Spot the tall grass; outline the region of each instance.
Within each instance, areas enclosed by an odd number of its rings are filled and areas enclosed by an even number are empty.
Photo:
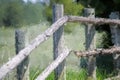
[[[103,79],[107,78],[107,74],[106,71],[100,70],[102,69],[97,69],[96,71],[97,75],[95,76],[97,76],[97,80],[105,80]]]
[[[66,77],[66,79],[69,80],[74,80],[72,79],[77,80],[86,80],[87,79],[87,75],[86,70],[82,69],[78,71],[71,70],[67,70],[66,74],[67,72]]]
[[[67,69],[66,72],[66,79],[69,80],[86,80],[87,78],[87,74],[85,69],[80,69],[82,70],[76,71],[71,69]],[[37,76],[43,71],[38,68],[34,69],[36,68],[32,68],[31,70],[30,68],[30,80],[34,80],[38,77]],[[45,79],[48,80],[54,80],[54,72],[53,72]]]
[[[89,78],[87,76],[87,70],[85,69],[80,69],[76,70],[68,68],[67,67],[66,74],[66,80],[93,80]],[[112,76],[113,74],[114,73],[108,74],[107,73],[105,70],[101,69],[97,69],[96,72],[97,76],[96,74],[97,80],[103,80],[107,78]],[[31,68],[30,71],[30,80],[35,80],[37,77],[43,70],[40,70],[39,66],[38,68]],[[45,79],[48,80],[54,80],[54,72],[53,72]]]
[[[43,70],[42,70],[38,67],[36,68],[30,68],[30,75],[29,73],[30,80],[35,80],[37,77]],[[47,78],[46,80],[54,80],[54,73],[52,72]]]

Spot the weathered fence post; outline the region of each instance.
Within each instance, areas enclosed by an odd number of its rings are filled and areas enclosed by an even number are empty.
[[[64,46],[63,33],[63,27],[60,27],[53,35],[53,40],[54,54],[54,61],[60,54],[61,53],[62,53],[64,49],[63,50]],[[53,22],[57,21],[58,19],[62,17],[64,12],[63,7],[64,6],[60,4],[57,4],[53,5]],[[61,79],[59,80],[65,80],[65,69],[64,71],[65,67],[65,61],[63,61],[55,70],[55,80]]]
[[[95,47],[95,26],[92,24],[85,24],[85,34],[86,38],[85,36],[86,40],[85,39],[86,46],[86,50],[88,50],[95,49],[96,45]],[[88,56],[88,63],[87,68],[88,66],[88,75],[89,77],[94,79],[95,80],[96,80],[96,58],[94,56],[90,56],[89,58]],[[84,11],[84,16],[93,18],[94,16],[95,18],[95,10],[92,8],[85,8]]]
[[[64,49],[62,48],[64,48],[64,44],[62,43],[64,43],[63,36],[63,27],[60,27],[53,35],[53,46],[54,50],[53,48],[54,54],[53,58],[54,56],[54,61],[60,54],[61,53],[62,53]],[[57,21],[57,20],[63,16],[64,10],[63,9],[63,5],[61,4],[57,4],[53,5],[53,22]],[[65,67],[65,61],[63,61],[55,70],[55,80],[59,80],[57,79],[61,80],[65,80],[65,69],[64,71]]]
[[[26,58],[26,59],[21,62],[22,63],[18,65],[17,70],[17,80],[29,80],[29,66],[28,68],[29,62],[29,57]],[[15,39],[16,43],[15,44],[16,50],[16,54],[19,54],[17,53],[25,47],[25,40],[26,42],[25,37],[25,31],[20,30],[16,30],[15,33]]]
[[[114,25],[111,24],[110,26],[112,38],[112,42],[114,43],[114,46],[120,46],[120,26],[116,25],[118,24]],[[120,74],[120,54],[113,54],[114,62],[114,66],[115,70],[117,70]],[[120,15],[119,12],[111,12],[110,16],[108,16],[112,19],[119,19]]]

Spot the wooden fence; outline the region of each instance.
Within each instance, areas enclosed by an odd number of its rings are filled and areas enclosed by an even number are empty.
[[[55,80],[57,80],[60,78],[62,79],[60,80],[65,80],[64,73],[65,75],[65,70],[64,66],[66,57],[71,53],[73,52],[74,53],[78,56],[90,56],[88,61],[89,63],[88,71],[89,75],[96,79],[95,75],[92,74],[95,72],[95,60],[96,61],[93,55],[95,55],[101,53],[118,53],[120,52],[120,48],[118,47],[120,43],[119,44],[120,39],[118,36],[120,32],[118,28],[118,25],[120,25],[120,20],[117,19],[118,17],[117,18],[113,16],[116,12],[115,13],[111,13],[110,17],[111,19],[100,18],[96,18],[94,17],[95,15],[94,9],[88,8],[85,9],[85,17],[76,16],[72,16],[66,15],[68,16],[63,16],[63,5],[60,5],[58,4],[53,6],[53,24],[44,32],[36,37],[30,44],[25,47],[24,43],[24,36],[22,36],[20,35],[25,33],[24,32],[18,31],[16,31],[16,51],[17,55],[15,56],[9,61],[3,65],[0,69],[0,80],[2,79],[9,73],[14,69],[17,67],[18,73],[17,79],[20,80],[29,80],[29,78],[24,76],[27,74],[26,72],[28,68],[29,56],[32,50],[33,50],[46,40],[53,35],[53,42],[54,50],[53,48],[54,54],[54,61],[36,78],[36,80],[45,80],[48,75],[54,70],[55,70]],[[86,50],[91,50],[87,52],[80,52],[67,49],[63,43],[64,42],[63,35],[63,25],[67,22],[80,22],[85,24],[86,26]],[[111,29],[114,39],[113,37],[113,42],[114,42],[116,47],[106,50],[93,50],[91,49],[95,49],[94,43],[95,41],[94,34],[95,36],[95,26],[93,25],[100,25],[102,24],[109,24],[111,25]],[[119,54],[114,54],[115,58]],[[116,62],[118,63],[118,61],[116,58]],[[93,63],[94,65],[92,65]],[[24,62],[26,63],[23,63]]]

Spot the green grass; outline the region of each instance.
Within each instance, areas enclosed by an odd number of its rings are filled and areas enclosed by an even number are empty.
[[[103,79],[107,78],[107,73],[104,71],[100,69],[97,69],[96,74],[97,72],[97,80],[105,80]]]
[[[7,29],[3,27],[1,28],[0,29],[0,56],[1,54],[0,59],[0,66],[4,63],[11,59],[14,54],[15,56],[15,52],[14,41],[14,29],[13,28],[11,29],[12,28],[7,28]]]
[[[89,78],[89,79],[87,77],[87,71],[84,69],[80,69],[76,70],[68,68],[66,71],[66,79],[69,80],[91,80],[93,80]],[[31,68],[30,71],[30,80],[35,80],[36,78],[43,70],[41,70],[38,68]],[[111,74],[108,75],[106,72],[106,71],[99,69],[98,68],[96,74],[97,72],[97,80],[103,80],[108,77],[112,77],[110,76]],[[54,80],[54,72],[52,72],[47,78],[46,80]]]
[[[77,71],[73,70],[67,70],[66,74],[67,72],[66,77],[66,79],[69,80],[74,80],[72,79],[77,80],[86,80],[87,79],[87,75],[86,70],[82,69]]]
[[[66,79],[69,80],[74,80],[72,79],[77,80],[86,80],[87,79],[87,75],[86,70],[82,69],[80,70],[76,70],[78,71],[71,69],[67,69],[66,72]],[[31,68],[30,71],[30,80],[35,80],[37,77],[43,70],[41,70],[38,68]],[[48,80],[54,80],[54,72],[53,72],[45,79]]]
[[[43,70],[42,70],[38,67],[34,68],[36,67],[32,68],[30,68],[30,75],[29,73],[30,80],[35,80],[37,77]],[[54,80],[54,73],[52,72],[47,78],[46,80]]]

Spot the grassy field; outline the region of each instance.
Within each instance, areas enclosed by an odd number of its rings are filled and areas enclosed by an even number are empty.
[[[87,80],[87,75],[86,70],[82,69],[77,71],[73,69],[67,69],[66,72],[66,79],[69,80]],[[36,69],[37,70],[33,69],[35,70],[31,69],[32,70],[30,76],[30,80],[35,80],[35,79],[37,76],[41,71],[39,71]],[[46,80],[54,80],[54,73],[52,72],[47,78]]]
[[[38,74],[42,72],[42,70],[46,68],[53,60],[53,41],[52,37],[46,41],[39,46],[34,50],[31,52],[30,59],[30,80],[34,80]],[[12,59],[13,56],[15,56],[15,28],[7,28],[1,27],[0,30],[0,62],[0,66],[1,66],[8,61]],[[84,26],[83,26],[79,24],[75,24],[71,23],[73,24],[68,24],[66,29],[68,29],[69,27],[68,33],[64,33],[65,44],[69,49],[76,50],[84,50],[85,48],[85,44],[84,46],[85,41]],[[66,62],[66,67],[67,71],[66,74],[67,80],[86,80],[86,76],[87,74],[85,70],[81,70],[79,66],[80,62],[80,58],[77,57],[73,54],[71,54],[67,57]],[[41,21],[41,24],[32,26],[34,25],[26,26],[19,29],[26,31],[26,36],[28,40],[27,40],[28,42],[26,43],[29,43],[38,35],[45,31],[50,25],[49,23],[42,23]],[[108,76],[105,72],[101,70],[97,70],[97,80],[102,80]],[[16,80],[15,73],[16,70],[14,70],[14,71],[7,75],[7,77],[3,80]],[[54,75],[52,72],[47,79],[48,80],[52,80],[54,79]],[[101,38],[101,34],[99,34],[97,33],[98,38]],[[96,42],[100,42],[101,39],[100,39]],[[70,32],[72,33],[69,33]]]
[[[52,36],[51,38],[42,44],[37,48],[33,51],[32,52],[30,56],[30,67],[31,69],[36,68],[36,66],[41,70],[42,70],[50,64],[53,60],[53,47],[52,43],[53,45]],[[15,28],[7,28],[1,27],[0,30],[0,56],[1,54],[0,59],[0,66],[1,66],[6,62],[12,58],[15,54]],[[68,34],[69,33],[64,33],[65,42],[66,46],[70,49],[78,50],[82,50],[84,49],[84,45],[83,44],[85,40],[84,39],[84,28],[78,24],[74,24],[77,26],[72,27],[72,33]],[[27,33],[28,41],[31,42],[36,36],[40,34],[44,31],[49,27],[49,23],[40,23],[42,24],[31,26],[33,25],[25,27],[23,26],[21,29],[25,30]],[[66,65],[68,69],[78,71],[79,69],[79,60],[80,62],[79,58],[78,58],[73,54],[72,54],[65,60],[67,61]],[[72,26],[68,26],[66,27],[70,27]],[[14,80],[13,78],[12,80]]]

